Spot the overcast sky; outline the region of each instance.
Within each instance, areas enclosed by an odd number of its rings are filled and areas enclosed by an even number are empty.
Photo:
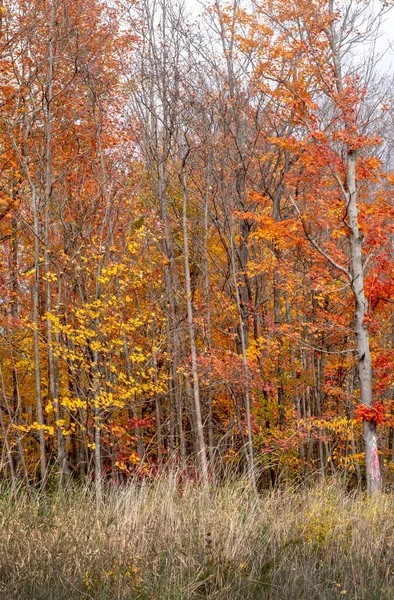
[[[388,50],[384,57],[383,62],[384,69],[390,69],[390,72],[394,70],[393,66],[394,60],[394,9],[387,14],[383,29],[383,33],[379,42],[378,47],[379,51]]]

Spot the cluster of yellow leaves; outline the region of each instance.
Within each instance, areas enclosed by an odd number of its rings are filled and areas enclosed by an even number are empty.
[[[354,434],[354,420],[344,416],[338,416],[331,419],[321,419],[317,418],[311,419],[301,419],[299,423],[301,428],[307,431],[319,431],[338,434],[345,437],[347,439],[351,439]]]

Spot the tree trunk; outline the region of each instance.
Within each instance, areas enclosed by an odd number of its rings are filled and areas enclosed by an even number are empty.
[[[68,471],[66,445],[63,433],[58,395],[56,391],[55,370],[55,359],[53,351],[53,336],[51,315],[52,309],[52,286],[50,274],[50,260],[49,256],[50,236],[50,208],[52,196],[52,105],[54,70],[55,57],[54,40],[54,32],[57,13],[57,2],[53,2],[48,45],[48,72],[45,97],[46,101],[46,144],[45,167],[45,205],[44,209],[45,219],[44,246],[44,265],[46,296],[46,322],[48,365],[48,377],[49,397],[53,407],[57,440],[57,449],[59,468],[59,484],[61,484],[64,476]]]
[[[34,189],[32,201],[33,206],[34,230],[34,265],[35,267],[33,289],[33,322],[34,328],[33,332],[34,346],[35,385],[36,398],[37,420],[39,426],[38,437],[39,435],[40,469],[41,487],[45,486],[47,473],[46,456],[46,449],[41,386],[40,346],[39,343],[39,331],[40,327],[39,310],[40,292],[39,288],[40,278],[39,272],[40,264],[40,233],[38,200]]]
[[[355,300],[355,331],[357,339],[358,363],[358,369],[361,403],[371,409],[373,405],[372,380],[372,367],[368,331],[366,321],[368,314],[368,303],[365,296],[364,281],[364,273],[362,253],[362,238],[359,228],[357,201],[356,172],[356,152],[351,150],[347,154],[348,221],[350,230],[351,260],[352,266],[352,288]],[[378,453],[376,425],[375,421],[363,421],[364,433],[366,466],[367,492],[371,494],[381,490],[382,485]]]
[[[191,360],[193,387],[193,393],[194,409],[196,424],[196,439],[198,446],[198,456],[202,480],[206,483],[208,480],[208,467],[201,412],[199,381],[197,363],[197,354],[195,340],[191,286],[191,282],[189,262],[189,248],[187,222],[188,190],[186,176],[183,165],[181,176],[181,180],[183,196],[183,232],[184,254],[185,276],[186,297],[187,311],[187,318],[190,340]]]
[[[248,329],[244,327],[244,321],[242,313],[242,309],[238,283],[237,279],[235,258],[234,237],[233,217],[231,214],[231,230],[230,234],[231,248],[231,262],[233,278],[239,323],[239,327],[241,342],[241,347],[244,382],[245,404],[247,433],[246,452],[248,467],[248,473],[250,481],[253,487],[256,487],[256,483],[254,465],[253,440],[251,425],[251,406],[249,388],[249,371],[246,352],[247,346],[247,333]]]

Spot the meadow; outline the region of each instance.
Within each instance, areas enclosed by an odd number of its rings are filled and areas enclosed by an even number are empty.
[[[218,487],[185,484],[180,487],[175,478],[167,477],[152,483],[135,483],[124,488],[107,491],[101,504],[97,507],[93,492],[87,488],[47,494],[24,490],[16,497],[4,490],[0,499],[0,596],[2,600],[194,600],[202,599],[235,600],[329,600],[344,598],[355,600],[392,600],[394,596],[394,498],[389,493],[370,498],[359,492],[345,493],[339,484],[327,484],[307,489],[291,489],[257,494],[244,482],[229,482]]]

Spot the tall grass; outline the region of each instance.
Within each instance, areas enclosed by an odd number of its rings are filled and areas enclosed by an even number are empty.
[[[87,490],[71,491],[51,496],[22,494],[18,501],[5,492],[0,499],[0,599],[5,600],[195,600],[204,598],[230,600],[315,600],[344,598],[364,600],[394,600],[394,499],[387,495],[377,498],[346,494],[334,485],[305,490],[268,493],[259,497],[246,484],[234,483],[217,487],[177,486],[175,480],[168,478],[152,484],[136,484],[109,492],[97,511],[94,496]]]

